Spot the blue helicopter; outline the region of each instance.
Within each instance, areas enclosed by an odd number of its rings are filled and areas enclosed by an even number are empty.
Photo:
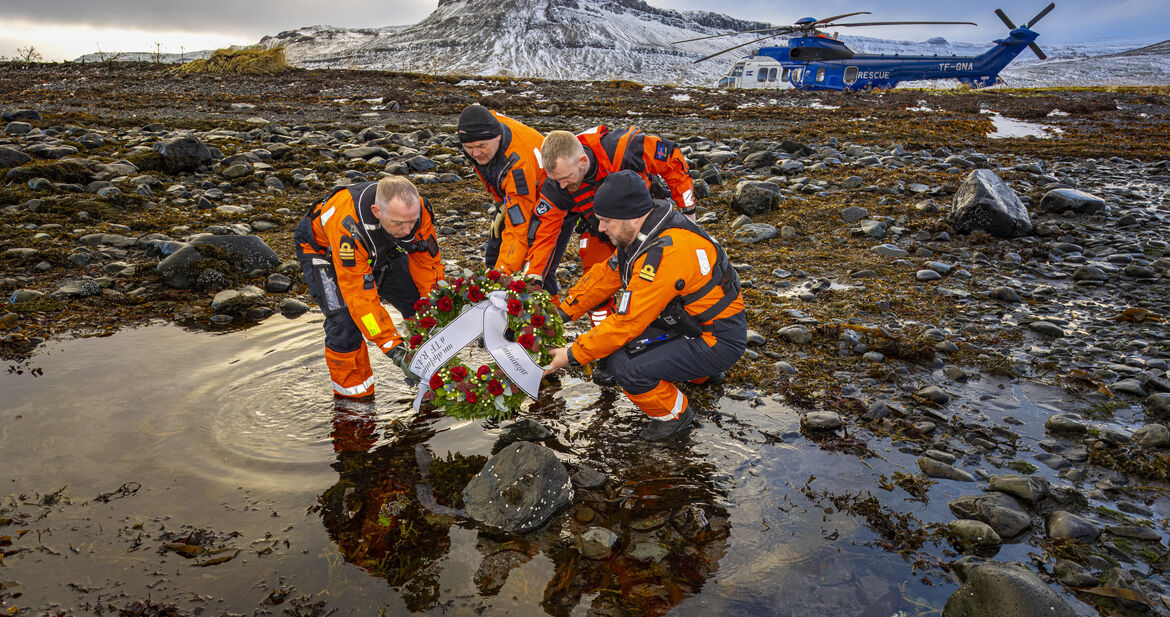
[[[1042,61],[1047,57],[1034,41],[1039,35],[1030,28],[1056,7],[1052,2],[1025,25],[1017,28],[1000,8],[994,12],[1010,29],[1009,37],[995,41],[995,47],[977,56],[932,56],[856,54],[834,36],[825,35],[817,28],[921,24],[944,24],[977,25],[972,22],[937,21],[905,21],[833,23],[840,19],[870,13],[861,11],[820,19],[804,17],[792,25],[707,36],[674,42],[681,43],[747,33],[768,33],[758,39],[700,58],[697,63],[776,36],[793,35],[785,46],[761,46],[755,54],[737,61],[717,85],[722,88],[794,88],[802,90],[849,91],[892,88],[902,81],[944,79],[955,79],[976,89],[998,84],[1000,71],[1025,48],[1030,48]]]

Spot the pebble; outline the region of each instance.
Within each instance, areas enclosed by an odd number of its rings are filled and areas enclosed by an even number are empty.
[[[916,461],[920,470],[929,477],[967,482],[975,482],[975,477],[971,473],[948,464],[928,457],[921,457]]]
[[[840,417],[836,412],[824,411],[814,411],[805,413],[800,416],[800,425],[802,429],[813,431],[831,431],[841,427],[843,423]]]

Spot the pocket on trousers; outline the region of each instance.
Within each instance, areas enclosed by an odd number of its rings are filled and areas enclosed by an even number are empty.
[[[344,311],[346,307],[336,280],[336,275],[332,264],[324,260],[314,259],[312,265],[312,274],[308,283],[311,292],[325,316],[329,317]]]

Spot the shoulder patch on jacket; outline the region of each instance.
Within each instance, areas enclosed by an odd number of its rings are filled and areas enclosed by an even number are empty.
[[[542,198],[535,209],[535,214],[538,216],[542,216],[549,212],[552,207],[548,201]]]
[[[342,266],[347,267],[352,267],[356,265],[354,240],[351,236],[346,235],[341,237],[339,241],[338,257],[341,261]]]
[[[665,161],[669,158],[670,152],[670,144],[663,141],[659,141],[656,146],[654,158],[660,161]]]
[[[525,196],[529,194],[529,188],[526,182],[526,178],[523,169],[516,168],[512,172],[513,179],[516,186],[516,190],[519,195]]]

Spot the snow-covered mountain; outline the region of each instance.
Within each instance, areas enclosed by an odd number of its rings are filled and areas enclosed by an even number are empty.
[[[492,75],[591,80],[622,78],[650,84],[713,85],[737,57],[749,55],[759,43],[695,64],[696,59],[759,38],[749,33],[675,45],[671,42],[706,35],[762,28],[771,24],[743,21],[713,12],[682,12],[650,6],[641,0],[441,0],[436,10],[418,25],[357,30],[315,25],[262,38],[261,45],[284,45],[290,62],[308,68],[357,68],[472,75]],[[1170,84],[1170,53],[1156,46],[1140,57],[1124,56],[1103,59],[1098,56],[1131,50],[1152,41],[1132,41],[1067,45],[1047,44],[1042,35],[1038,42],[1052,59],[1042,64],[1026,50],[1001,75],[1009,86],[1112,84]],[[992,47],[994,43],[958,43],[935,37],[924,42],[890,40],[859,36],[840,37],[857,53],[919,55],[976,55]],[[912,85],[954,86],[945,82],[920,82]],[[775,38],[763,44],[783,44],[784,38]]]
[[[766,23],[737,20],[721,14],[702,11],[681,12],[653,7],[640,0],[440,0],[438,8],[418,25],[398,29],[360,30],[314,27],[288,31],[262,39],[261,45],[285,45],[288,60],[303,67],[359,68],[479,75],[503,75],[568,79],[629,79],[646,83],[708,84],[725,71],[728,59],[715,59],[694,66],[694,59],[758,37],[746,34],[672,46],[670,42],[705,35],[768,27]]]

